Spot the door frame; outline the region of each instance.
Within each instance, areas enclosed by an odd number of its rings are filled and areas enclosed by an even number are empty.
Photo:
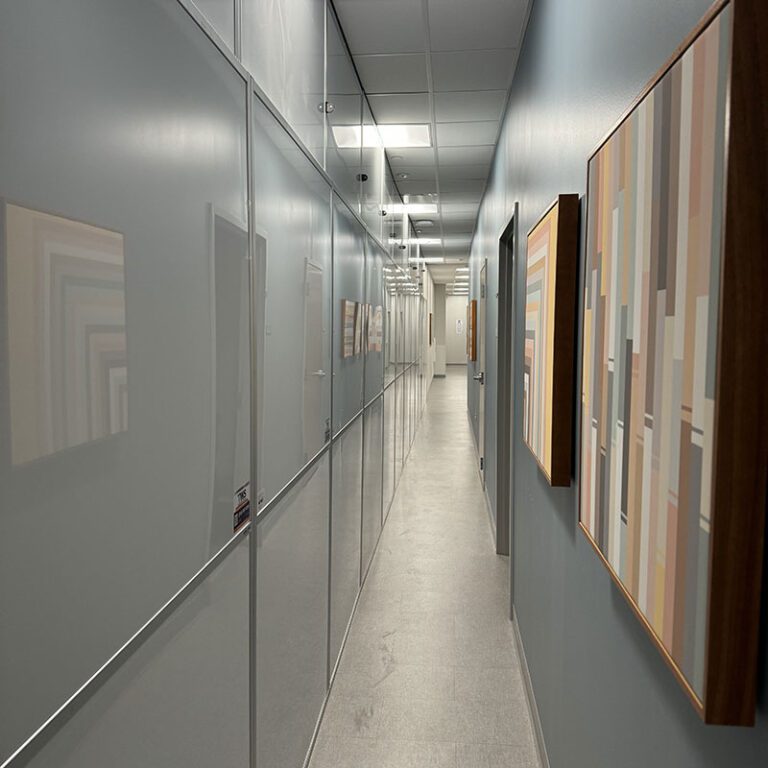
[[[486,490],[486,442],[487,432],[485,422],[487,411],[485,372],[487,361],[487,346],[486,342],[487,324],[488,276],[488,262],[487,258],[482,261],[479,273],[479,294],[477,316],[473,332],[476,340],[477,349],[475,370],[479,371],[475,377],[479,384],[480,389],[478,395],[478,439],[479,471],[483,489]]]
[[[497,507],[496,550],[498,554],[511,555],[514,522],[513,507],[514,475],[514,405],[515,401],[514,358],[515,323],[515,272],[517,261],[518,229],[519,211],[515,202],[510,219],[500,234],[498,243],[499,271],[498,299],[497,378],[497,446],[496,497]],[[514,571],[510,564],[510,575]]]

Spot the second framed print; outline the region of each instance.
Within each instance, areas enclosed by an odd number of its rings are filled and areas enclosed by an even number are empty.
[[[527,236],[525,334],[523,380],[523,437],[549,483],[554,486],[569,486],[571,481],[572,459],[573,401],[576,284],[578,245],[578,222],[579,200],[577,194],[563,194],[555,200]]]

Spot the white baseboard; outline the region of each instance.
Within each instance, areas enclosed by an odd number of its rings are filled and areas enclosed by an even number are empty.
[[[523,643],[516,613],[513,606],[513,614],[512,621],[516,644],[521,665],[523,680],[526,692],[526,696],[540,762],[542,768],[550,768],[539,712],[536,703]]]

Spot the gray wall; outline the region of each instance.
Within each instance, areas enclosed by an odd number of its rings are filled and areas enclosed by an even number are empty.
[[[704,727],[577,526],[577,484],[567,489],[550,489],[520,437],[520,398],[515,396],[514,459],[514,599],[551,763],[554,768],[643,768],[650,766],[697,768],[765,766],[768,755],[768,716],[765,631],[761,643],[758,723],[754,729]],[[472,278],[475,294],[481,258],[489,259],[489,296],[496,294],[498,239],[518,200],[520,204],[519,232],[526,233],[557,193],[585,193],[587,156],[705,11],[709,0],[579,0],[537,0],[533,8],[472,250]],[[524,247],[518,250],[516,327],[522,328],[524,300]],[[522,334],[515,334],[515,370],[521,370]],[[489,400],[488,423],[495,423],[495,406]],[[470,411],[477,398],[476,388],[470,387]]]

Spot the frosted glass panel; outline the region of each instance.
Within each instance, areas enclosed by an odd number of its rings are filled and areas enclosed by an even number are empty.
[[[256,644],[257,658],[257,763],[260,768],[291,768],[302,765],[326,691],[327,658],[329,458],[327,454],[314,464],[268,515],[258,523]]]
[[[365,359],[365,403],[369,402],[383,390],[384,326],[386,319],[384,307],[384,264],[386,256],[378,245],[369,235],[366,246],[366,281],[367,329],[364,347]]]
[[[404,455],[404,442],[403,431],[405,422],[404,419],[404,386],[405,376],[399,376],[394,383],[395,399],[394,412],[395,416],[394,447],[395,469],[395,484],[397,484],[401,475]]]
[[[383,472],[383,510],[385,517],[394,495],[395,485],[395,475],[394,471],[395,453],[395,396],[396,388],[393,384],[385,390],[384,399]]]
[[[331,334],[330,296],[331,282],[330,190],[312,164],[280,127],[264,106],[257,102],[254,109],[253,152],[256,247],[256,269],[265,275],[266,296],[264,333],[260,340],[263,348],[261,399],[262,450],[260,454],[260,495],[266,503],[320,450],[330,436]]]
[[[141,766],[161,766],[165,768],[248,768],[249,745],[248,610],[248,540],[247,535],[146,641],[31,760],[28,768],[137,768]]]
[[[329,7],[328,16],[327,87],[328,112],[327,117],[327,128],[326,169],[341,195],[352,209],[359,213],[361,161],[361,144],[360,138],[363,97],[351,59],[341,37],[333,12]]]
[[[383,410],[383,397],[379,397],[365,412],[363,480],[362,563],[363,574],[369,563],[381,529],[382,519],[382,446]]]
[[[335,199],[333,244],[334,266],[334,339],[333,343],[334,371],[333,423],[334,433],[351,420],[363,408],[364,356],[366,318],[364,272],[365,250],[365,235],[362,227],[341,202]]]
[[[246,221],[245,85],[179,4],[158,0],[127,3],[122,0],[27,0],[4,4],[0,36],[0,195],[4,225],[0,247],[6,281],[0,293],[0,311],[8,322],[8,343],[0,360],[0,376],[8,383],[0,464],[0,762],[96,670],[206,561],[211,550],[233,532],[236,487],[249,460],[247,440],[238,442],[236,424],[247,423],[247,366],[242,359],[244,294],[230,294],[231,311],[217,314],[216,299],[243,270],[241,239],[216,228],[216,214],[236,224]],[[217,404],[216,383],[229,388],[231,398]],[[216,317],[231,333],[216,334]]]
[[[385,158],[383,145],[379,144],[378,130],[367,102],[363,100],[363,135],[371,138],[363,142],[362,157],[361,198],[361,215],[371,232],[379,239],[382,235],[382,225],[384,218],[382,212]]]
[[[242,61],[256,81],[315,157],[322,163],[324,134],[324,54],[325,0],[242,0]]]
[[[331,560],[331,632],[330,655],[331,665],[335,663],[360,584],[360,551],[362,488],[362,448],[363,420],[360,416],[334,445],[333,458],[333,472]]]
[[[235,0],[194,0],[195,5],[200,9],[216,31],[229,46],[234,51],[234,42]]]

